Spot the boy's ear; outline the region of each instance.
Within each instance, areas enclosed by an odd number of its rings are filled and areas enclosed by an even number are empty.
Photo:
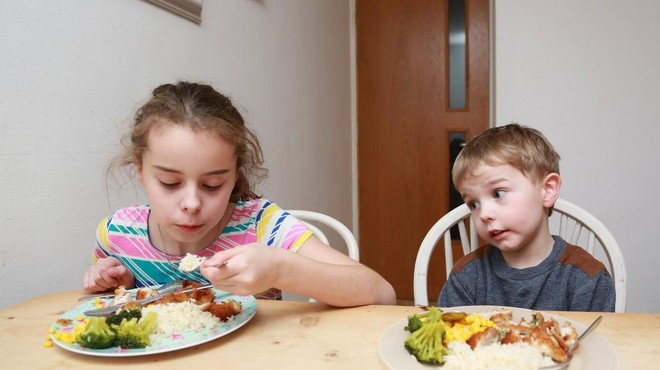
[[[553,207],[555,203],[559,196],[559,193],[562,181],[560,175],[556,173],[550,173],[545,177],[543,185],[543,204],[544,208],[549,208]]]

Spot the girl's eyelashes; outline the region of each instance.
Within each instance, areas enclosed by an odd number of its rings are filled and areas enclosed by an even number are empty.
[[[178,182],[167,182],[159,180],[160,184],[164,187],[170,189],[177,187],[180,183]]]
[[[222,186],[224,184],[216,185],[211,185],[206,184],[202,185],[203,188],[210,191],[214,191],[219,190]]]
[[[216,191],[222,188],[223,184],[215,185],[217,184],[201,184],[200,187],[205,190],[210,191]],[[159,183],[165,188],[170,189],[174,189],[181,185],[181,182],[168,182],[160,180],[159,179]]]
[[[495,190],[494,195],[493,193],[494,198],[498,199],[503,198],[506,193],[506,191],[501,189],[497,189],[499,190]]]

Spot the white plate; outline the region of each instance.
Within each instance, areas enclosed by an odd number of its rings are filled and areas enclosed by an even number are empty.
[[[404,328],[407,324],[407,317],[399,320],[388,328],[381,337],[379,345],[380,357],[390,370],[412,370],[416,369],[425,370],[432,368],[442,369],[442,366],[430,366],[419,363],[404,347],[404,342],[409,334]],[[571,363],[570,369],[593,370],[610,369],[614,370],[618,369],[618,356],[614,348],[596,329],[582,341]],[[463,307],[451,307],[451,311],[463,311],[469,313],[489,312],[499,309],[506,309],[511,310],[515,321],[523,317],[529,321],[533,310],[498,306],[465,306]],[[586,330],[586,326],[550,313],[542,313],[546,319],[554,318],[561,324],[568,322],[574,326],[579,334]]]
[[[85,348],[76,343],[70,344],[55,339],[54,334],[50,335],[54,343],[65,350],[86,355],[110,357],[124,357],[148,355],[179,350],[208,342],[228,334],[238,329],[244,325],[256,314],[257,305],[254,296],[241,296],[231,295],[222,297],[218,303],[228,300],[234,300],[242,304],[242,312],[226,322],[222,322],[214,327],[198,331],[185,332],[142,349],[122,349],[118,347],[113,347],[106,349],[93,349]],[[74,326],[78,323],[77,319],[85,311],[96,308],[93,300],[84,303],[61,315],[60,318],[73,320],[70,325],[63,326],[56,323],[52,326],[56,330],[72,331]],[[216,296],[225,293],[215,289]],[[111,299],[103,299],[108,305]]]

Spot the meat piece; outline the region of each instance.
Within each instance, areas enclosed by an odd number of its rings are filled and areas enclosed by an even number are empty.
[[[138,289],[136,293],[136,299],[138,300],[146,298],[158,294],[158,291],[154,289],[148,287],[145,287]]]
[[[223,321],[226,321],[230,318],[238,314],[242,311],[242,307],[241,303],[231,299],[224,302],[210,305],[207,310],[209,312]]]
[[[484,316],[485,317],[492,321],[498,326],[501,324],[508,324],[512,322],[513,320],[513,314],[511,310],[501,310],[497,311],[494,311]]]
[[[550,322],[546,322],[546,331],[554,337],[557,342],[557,344],[561,347],[563,351],[567,351],[569,347],[569,346],[564,339],[561,332],[561,328],[560,328],[558,323],[556,320],[552,319]]]
[[[511,329],[512,330],[507,330],[506,333],[500,342],[503,344],[509,344],[516,343],[520,342],[524,340],[524,337],[519,330]]]
[[[570,323],[566,322],[560,329],[560,334],[562,337],[564,341],[569,348],[578,341],[578,335],[576,330]],[[579,344],[576,344],[575,351],[578,347],[579,349]]]
[[[213,302],[215,298],[215,294],[212,289],[205,289],[201,290],[195,289],[190,293],[191,298],[192,298],[196,301],[194,302],[201,305],[206,303]]]
[[[117,287],[114,292],[114,296],[113,300],[111,304],[114,305],[122,305],[127,303],[133,300],[130,294],[126,289],[125,286],[121,285],[121,286]]]
[[[487,327],[484,331],[473,334],[466,342],[473,350],[479,347],[484,346],[490,345],[499,341],[499,334],[498,330],[494,327]]]
[[[544,329],[537,327],[532,330],[531,335],[531,343],[535,345],[546,355],[550,357],[555,361],[561,363],[565,362],[569,359],[568,355],[561,347],[554,336],[547,333]]]
[[[537,326],[542,326],[545,322],[544,316],[543,316],[541,312],[537,311],[533,311],[532,314],[532,325]]]
[[[69,325],[74,321],[70,319],[58,318],[56,321],[57,324],[62,326],[66,326]]]

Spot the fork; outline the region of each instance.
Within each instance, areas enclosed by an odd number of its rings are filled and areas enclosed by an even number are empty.
[[[173,280],[166,283],[156,288],[159,293],[163,293],[168,292],[168,289],[182,285],[183,280]],[[113,298],[115,293],[100,293],[98,294],[86,295],[79,298],[78,301],[86,301],[91,300],[97,298]],[[134,298],[135,292],[130,293]]]

